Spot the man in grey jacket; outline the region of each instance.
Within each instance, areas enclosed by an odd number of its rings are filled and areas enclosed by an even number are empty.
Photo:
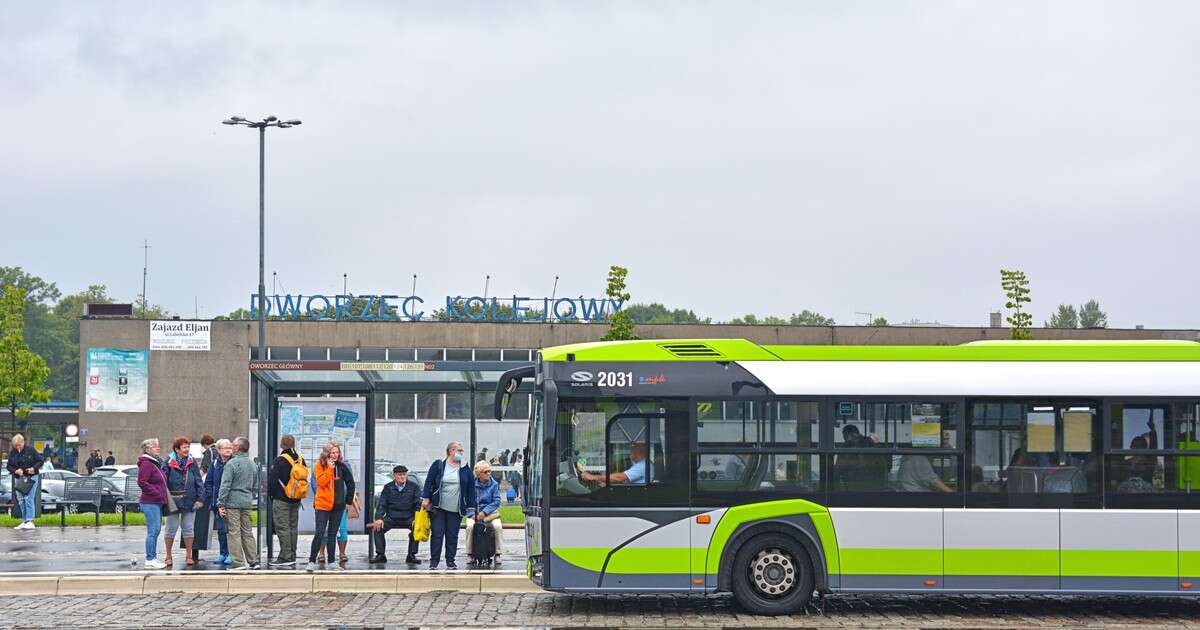
[[[255,532],[252,519],[254,493],[257,488],[257,467],[248,456],[251,442],[245,437],[238,437],[233,441],[237,452],[225,465],[223,472],[217,501],[218,509],[227,526],[229,547],[235,563],[231,570],[245,570],[258,567],[258,555]]]

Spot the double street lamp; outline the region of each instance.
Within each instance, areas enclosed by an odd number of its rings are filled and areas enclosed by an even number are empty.
[[[275,127],[284,129],[299,125],[301,121],[295,119],[284,121],[272,115],[265,118],[260,121],[254,121],[238,116],[233,116],[221,122],[226,125],[238,125],[258,129],[260,142],[259,161],[259,273],[258,296],[258,360],[266,360],[265,339],[265,312],[266,308],[265,293],[265,272],[264,268],[265,260],[264,252],[265,244],[265,203],[264,199],[265,183],[265,131],[267,127]]]

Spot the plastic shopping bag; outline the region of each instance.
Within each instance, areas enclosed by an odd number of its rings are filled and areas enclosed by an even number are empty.
[[[415,540],[421,542],[425,542],[429,541],[431,528],[429,513],[423,509],[419,509],[414,516],[412,533]]]

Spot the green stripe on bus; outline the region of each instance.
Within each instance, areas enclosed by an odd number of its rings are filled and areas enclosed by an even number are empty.
[[[1014,550],[1010,549],[945,549],[944,554],[944,574],[969,576],[978,575],[1013,576],[1059,576],[1059,549]]]
[[[566,562],[579,568],[599,573],[603,569],[604,563],[611,549],[607,548],[590,548],[552,547],[553,553]]]
[[[878,548],[840,548],[841,571],[842,575],[942,575],[942,549],[900,549]]]
[[[817,504],[799,499],[773,501],[736,506],[728,509],[718,523],[708,548],[706,574],[718,574],[721,556],[730,538],[739,526],[745,523],[779,517],[804,514],[828,514],[825,508]]]
[[[554,547],[553,552],[561,559],[579,568],[598,573],[604,570],[608,573],[635,574],[683,574],[694,572],[699,573],[703,571],[707,548],[671,548],[647,547],[643,548],[627,546],[609,555],[612,550],[608,548],[566,548]],[[604,564],[607,557],[608,563],[606,570]]]
[[[827,574],[840,574],[840,562],[835,530],[830,515],[826,512],[813,512],[808,515],[813,522],[819,536],[826,561]]]
[[[1180,550],[1178,556],[1179,577],[1184,578],[1188,578],[1195,579],[1200,577],[1200,550],[1195,551],[1191,550]]]
[[[669,361],[741,361],[762,360],[775,361],[780,359],[761,346],[742,339],[702,339],[698,340],[647,340],[581,343],[546,348],[541,351],[543,362],[567,362],[567,354],[574,355],[573,361],[611,361],[626,362]],[[696,354],[672,352],[668,347],[680,344],[703,345],[707,350]]]
[[[1079,577],[1098,576],[1159,577],[1177,577],[1179,552],[1171,550],[1061,550],[1061,576]]]
[[[784,360],[793,361],[1077,361],[1129,361],[1133,362],[1160,361],[1200,361],[1200,344],[1190,341],[1089,342],[1085,341],[1023,341],[1019,342],[993,342],[973,343],[955,346],[784,346],[768,345],[762,347]]]

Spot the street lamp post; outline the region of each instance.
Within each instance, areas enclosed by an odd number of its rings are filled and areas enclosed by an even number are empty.
[[[259,277],[258,290],[258,360],[266,360],[265,339],[265,212],[265,131],[267,127],[288,128],[302,124],[300,120],[295,119],[283,121],[272,115],[260,121],[252,121],[240,116],[233,116],[221,122],[226,125],[239,125],[258,129],[260,142],[259,161],[259,260],[258,273]]]

